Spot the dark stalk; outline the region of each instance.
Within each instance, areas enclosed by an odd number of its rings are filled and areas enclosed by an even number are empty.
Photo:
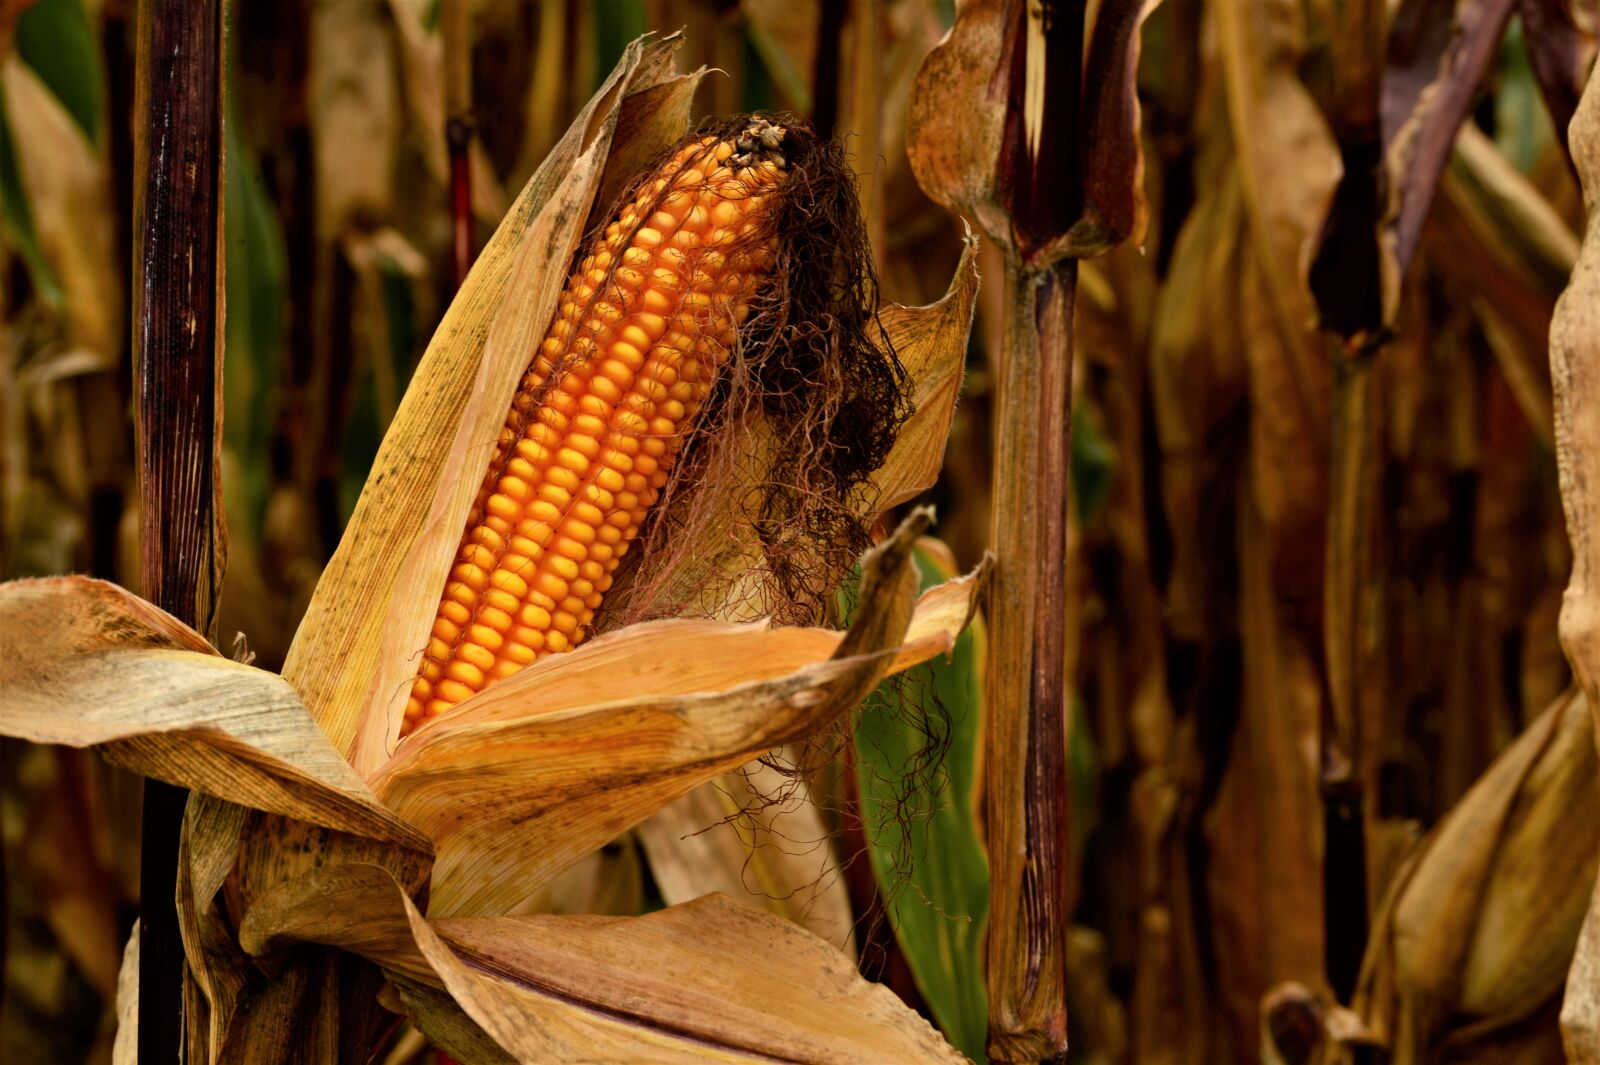
[[[833,139],[839,111],[842,37],[846,14],[846,0],[821,0],[820,4],[813,74],[812,126],[823,140]]]
[[[1000,1062],[1052,1059],[1066,1050],[1065,938],[1068,918],[1068,795],[1066,758],[1065,615],[1073,305],[1078,261],[1067,257],[1039,271],[1008,261],[1005,281],[1008,306],[998,412],[994,517],[990,540],[998,557],[989,602],[991,632],[988,821],[994,882],[988,964],[990,987],[989,1055]]]
[[[449,162],[449,190],[452,227],[452,292],[459,290],[474,260],[470,149],[475,129],[471,96],[471,10],[466,0],[440,0],[440,26],[443,46],[446,89],[446,143]]]
[[[217,479],[220,311],[221,69],[223,17],[221,0],[143,0],[138,8],[135,115],[135,237],[133,331],[141,548],[141,587],[145,597],[205,634],[211,629],[223,555]],[[152,779],[145,786],[142,832],[138,1058],[145,1065],[184,1060],[184,957],[176,909],[177,855],[187,792]]]
[[[988,680],[990,783],[986,795],[992,869],[992,900],[987,972],[990,990],[989,1055],[996,1061],[1055,1060],[1067,1050],[1066,937],[1070,913],[1065,620],[1073,321],[1078,262],[1049,250],[1078,220],[1084,207],[1083,152],[1079,141],[1085,9],[1082,0],[1064,0],[1035,10],[1013,7],[1008,118],[1000,159],[1003,194],[1018,245],[1008,250],[1005,280],[1006,315],[998,406],[991,541],[997,560],[989,605],[992,637]]]

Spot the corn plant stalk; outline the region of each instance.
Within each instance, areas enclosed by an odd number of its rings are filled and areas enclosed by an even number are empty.
[[[1593,403],[1600,370],[1600,322],[1596,310],[1600,289],[1600,80],[1591,77],[1568,132],[1571,154],[1582,185],[1589,225],[1568,287],[1558,302],[1551,328],[1550,350],[1554,397],[1554,428],[1562,498],[1573,555],[1572,571],[1560,614],[1560,637],[1575,676],[1587,696],[1592,714],[1600,702],[1600,544],[1595,537],[1600,525],[1600,501],[1592,491],[1594,465],[1600,452],[1600,426]],[[1597,976],[1600,972],[1600,902],[1592,899],[1569,975],[1569,993],[1562,1007],[1561,1026],[1569,1059],[1581,1065],[1600,1062],[1600,996],[1597,992]]]
[[[449,160],[449,188],[452,228],[453,289],[459,289],[473,261],[473,221],[471,195],[471,161],[470,150],[474,129],[471,96],[472,11],[466,0],[445,0],[438,6],[444,57],[446,143]]]
[[[991,988],[990,1054],[1004,1060],[1024,1060],[1065,1049],[1065,932],[1068,920],[1066,715],[1064,619],[1073,309],[1078,261],[1067,258],[1043,270],[1033,270],[1009,257],[1005,276],[1006,316],[998,410],[991,543],[997,557],[988,609],[994,637],[985,681],[991,716],[989,726],[988,841],[995,873],[987,967]]]
[[[222,3],[141,3],[137,29],[136,172],[146,175],[137,190],[134,329],[141,548],[141,586],[153,602],[205,633],[212,627],[224,556],[218,476],[221,308],[221,105]],[[145,785],[141,877],[139,1058],[145,1062],[182,1061],[184,964],[175,900],[179,834],[187,792],[153,779]]]
[[[1068,454],[1073,306],[1078,259],[1101,254],[1144,229],[1145,213],[1134,77],[1141,24],[1154,0],[1040,3],[975,0],[961,8],[954,31],[926,60],[917,78],[906,142],[914,171],[929,196],[974,218],[1002,248],[1007,266],[992,535],[996,558],[990,609],[992,640],[987,686],[989,777],[987,815],[992,877],[988,964],[991,1058],[1014,1061],[1056,1057],[1066,1049],[1065,951],[1068,916],[1065,618]]]

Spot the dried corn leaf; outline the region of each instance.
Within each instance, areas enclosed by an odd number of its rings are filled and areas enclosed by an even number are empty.
[[[241,925],[241,943],[260,956],[301,939],[359,952],[395,975],[407,1000],[442,986],[469,1019],[515,1060],[528,1062],[739,1061],[961,1061],[960,1057],[884,987],[863,982],[850,960],[823,942],[779,919],[716,896],[640,918],[532,916],[426,920],[380,869],[346,867],[315,873],[255,907]],[[484,1045],[436,998],[414,1016],[425,1032],[444,1020],[445,1038],[458,1047]]]
[[[414,0],[390,0],[389,7],[397,33],[404,76],[401,82],[429,174],[441,189],[448,186],[449,164],[445,139],[446,119],[445,55],[442,34],[430,34],[422,22],[428,5]],[[506,198],[481,140],[474,138],[469,147],[472,211],[480,218],[496,223],[506,212]]]
[[[1397,317],[1403,279],[1416,251],[1440,177],[1445,168],[1458,131],[1477,97],[1478,86],[1496,55],[1516,0],[1460,0],[1452,5],[1411,5],[1407,18],[1446,21],[1444,46],[1410,50],[1418,38],[1431,46],[1440,40],[1439,32],[1417,33],[1415,25],[1393,39],[1401,44],[1391,47],[1382,100],[1382,127],[1388,199],[1380,227],[1381,295],[1385,322],[1392,325]]]
[[[1518,0],[1517,11],[1522,23],[1530,61],[1557,134],[1565,145],[1571,119],[1575,113],[1596,56],[1595,9],[1585,0]]]
[[[806,737],[852,707],[892,664],[906,641],[915,585],[909,562],[912,539],[928,524],[928,511],[918,511],[863,562],[861,605],[854,626],[828,655],[784,662],[807,630],[727,629],[728,640],[712,639],[706,622],[641,625],[533,665],[484,692],[439,722],[421,729],[370,779],[375,791],[399,814],[428,832],[438,850],[429,913],[450,916],[509,912],[572,862],[706,780],[786,743]],[[958,629],[928,635],[926,645],[948,647]],[[656,634],[682,637],[692,630],[699,639],[673,648]],[[639,696],[618,688],[618,678],[630,678]]]
[[[1298,433],[1308,441],[1314,454],[1325,452],[1329,371],[1313,329],[1317,311],[1309,288],[1308,273],[1314,249],[1343,170],[1338,148],[1317,104],[1300,80],[1298,71],[1308,49],[1303,10],[1295,0],[1248,3],[1215,0],[1210,6],[1216,24],[1244,204],[1268,315],[1284,351],[1283,373],[1290,387],[1276,394],[1268,417],[1299,419]],[[1293,170],[1295,181],[1275,180],[1275,176]]]
[[[1441,186],[1439,202],[1429,234],[1439,273],[1461,281],[1477,300],[1475,306],[1486,325],[1492,347],[1528,421],[1546,442],[1550,441],[1551,393],[1547,344],[1555,300],[1565,285],[1577,256],[1578,242],[1560,216],[1480,131],[1468,126],[1461,131]]]
[[[1047,194],[1077,208],[1077,218],[1052,219],[1047,231],[1031,231],[1032,218],[1014,217],[1012,200],[1023,193],[1007,172],[1028,164],[1003,158],[1010,149],[1022,150],[1023,109],[1019,105],[1023,51],[1038,64],[1044,49],[1043,14],[1016,0],[974,0],[960,6],[952,32],[927,56],[917,76],[908,119],[907,148],[913,171],[928,194],[949,208],[970,215],[991,238],[1039,265],[1067,256],[1085,258],[1102,254],[1126,239],[1142,238],[1148,212],[1143,189],[1143,157],[1138,135],[1139,106],[1134,84],[1140,44],[1139,28],[1159,0],[1110,0],[1078,10],[1062,9],[1054,18],[1083,20],[1081,66],[1051,55],[1045,65],[1082,77],[1077,130],[1051,129],[1044,136],[1076,138],[1071,179],[1081,183],[1081,190],[1054,188]],[[1030,73],[1029,91],[1042,91],[1043,69]],[[1029,152],[1038,152],[1037,130],[1028,129]]]
[[[51,578],[0,585],[0,686],[8,693],[0,717],[0,732],[41,743],[99,747],[111,761],[154,777],[232,801],[426,851],[426,842],[382,807],[325,738],[289,686],[278,676],[218,657],[195,631],[116,586],[86,578]]]
[[[1287,607],[1275,593],[1267,531],[1256,502],[1245,493],[1239,502],[1240,632],[1243,671],[1240,716],[1218,795],[1207,816],[1209,906],[1216,952],[1216,991],[1225,1023],[1219,1037],[1232,1040],[1228,1059],[1239,1059],[1254,1045],[1260,997],[1279,981],[1324,972],[1322,912],[1323,895],[1317,757],[1322,683],[1317,673],[1315,644],[1295,628]]]
[[[101,156],[63,105],[22,61],[11,55],[0,67],[5,118],[16,146],[16,162],[43,254],[64,290],[72,340],[97,356],[99,369],[110,369],[121,342],[123,291],[116,262],[109,182]]]
[[[882,513],[911,499],[933,485],[941,468],[947,437],[959,394],[979,278],[975,262],[977,241],[968,231],[959,265],[943,299],[920,309],[893,304],[880,311],[880,321],[911,382],[910,396],[914,409],[882,467],[871,477],[876,496],[871,505]]]
[[[1522,1031],[1523,1023],[1551,1009],[1561,995],[1600,859],[1600,826],[1588,813],[1599,799],[1596,755],[1587,701],[1569,692],[1526,729],[1428,837],[1392,887],[1373,930],[1354,1006],[1375,1038],[1388,1047],[1393,1065],[1421,1065],[1449,1052],[1452,1060],[1510,1060],[1512,1044],[1529,1041],[1541,1047],[1549,1035],[1549,1024]],[[1496,1052],[1472,1057],[1479,1043],[1494,1047]]]
[[[476,486],[487,443],[493,440],[535,342],[550,320],[566,271],[603,177],[615,133],[629,108],[659,108],[665,101],[647,90],[679,79],[670,72],[675,43],[634,44],[527,185],[480,256],[437,330],[391,426],[345,533],[319,584],[286,659],[284,673],[337,747],[364,774],[378,768],[396,742],[416,649],[422,646]],[[655,111],[629,120],[625,127],[662,150],[687,129],[687,113]],[[665,103],[681,107],[684,96],[672,94]]]
[[[16,745],[5,754],[8,773],[15,773],[19,790],[22,835],[13,848],[14,876],[35,904],[63,951],[107,1002],[114,997],[123,939],[119,909],[122,902],[112,875],[104,863],[105,810],[95,782],[92,759],[80,751]]]

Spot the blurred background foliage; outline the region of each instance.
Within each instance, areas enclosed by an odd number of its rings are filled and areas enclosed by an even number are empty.
[[[1348,363],[1317,323],[1307,268],[1332,196],[1323,160],[1335,154],[1347,6],[1328,0],[1165,0],[1146,24],[1140,77],[1150,226],[1143,239],[1083,265],[1078,311],[1069,610],[1076,915],[1070,946],[1073,1061],[1232,1062],[1255,1056],[1261,998],[1285,981],[1327,988],[1331,894],[1373,914],[1409,851],[1569,682],[1555,627],[1569,563],[1553,459],[1545,330],[1577,248],[1582,209],[1563,143],[1539,90],[1522,21],[1512,18],[1445,173],[1356,429],[1374,442],[1358,577],[1347,617],[1360,663],[1361,745],[1352,756],[1364,866],[1326,849],[1319,740],[1338,681],[1327,654],[1330,588],[1349,583],[1327,552],[1337,446],[1333,397]],[[261,666],[276,668],[451,288],[445,66],[437,0],[230,0],[226,108],[226,489],[230,551],[219,638],[243,634]],[[132,0],[0,0],[0,578],[84,571],[137,589],[128,326]],[[551,889],[549,909],[631,913],[705,886],[706,871],[849,949],[977,1059],[983,1047],[980,629],[952,657],[869,703],[820,800],[680,809],[668,828],[617,842]],[[479,243],[632,37],[683,29],[689,62],[717,68],[697,103],[702,114],[793,109],[848,137],[886,299],[919,304],[941,296],[961,251],[962,226],[916,187],[903,148],[912,75],[955,16],[952,0],[479,0],[472,4],[473,210]],[[78,753],[5,744],[0,769],[6,908],[0,1060],[109,1061],[108,1004],[136,900],[136,784]],[[939,539],[918,560],[928,578],[977,564],[988,540],[991,363],[999,349],[999,294],[986,286],[936,503]],[[1454,5],[1406,3],[1420,40],[1448,25]],[[1218,22],[1232,3],[1248,12],[1244,39]],[[934,708],[935,727],[911,727],[905,701]],[[946,755],[926,773],[907,770],[933,741]],[[1546,1007],[1529,1040],[1549,1048],[1555,1018]],[[984,276],[1003,272],[985,248]]]

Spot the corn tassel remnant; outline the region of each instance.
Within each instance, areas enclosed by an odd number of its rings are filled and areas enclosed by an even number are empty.
[[[406,709],[401,735],[544,656],[581,643],[619,562],[635,538],[736,339],[753,299],[772,268],[777,240],[763,213],[786,176],[782,128],[756,118],[738,138],[693,140],[639,186],[633,200],[604,232],[566,284],[554,322],[518,389],[467,524]]]

